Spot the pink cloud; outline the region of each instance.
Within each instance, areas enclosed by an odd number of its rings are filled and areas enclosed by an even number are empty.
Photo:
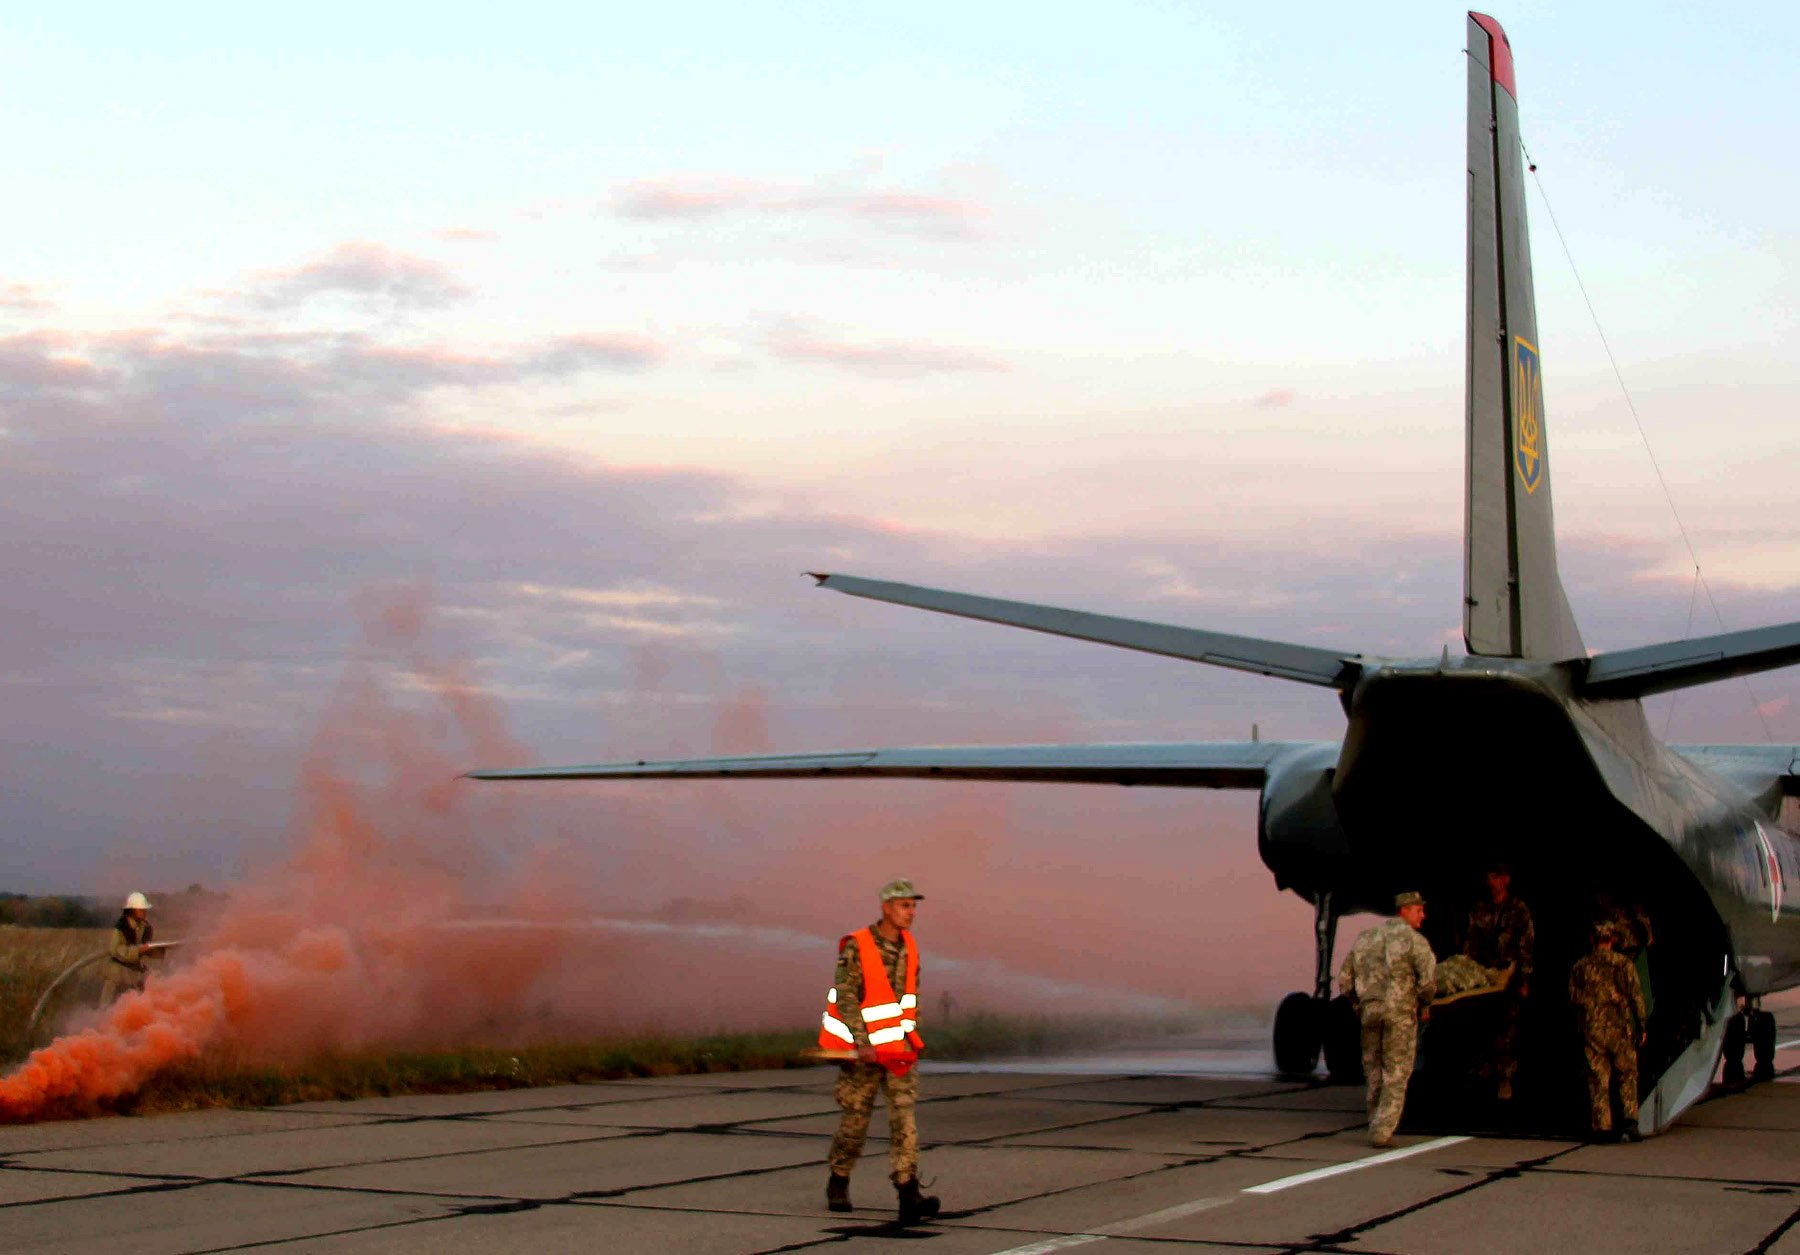
[[[644,336],[627,333],[589,333],[563,337],[540,348],[527,359],[534,373],[562,375],[591,370],[642,369],[666,358],[667,349],[663,344]]]
[[[437,238],[452,242],[493,242],[499,238],[498,232],[488,229],[468,227],[447,227],[436,232]]]
[[[20,314],[45,312],[52,308],[52,302],[42,296],[37,288],[30,284],[16,283],[0,284],[0,312]]]
[[[744,180],[714,180],[652,179],[638,181],[621,187],[615,199],[615,209],[621,216],[649,220],[695,218],[737,210],[764,208],[778,198],[772,190]]]
[[[970,200],[897,189],[850,191],[782,184],[725,176],[673,176],[635,181],[620,187],[613,200],[613,211],[621,216],[641,220],[689,220],[735,213],[773,215],[835,215],[915,233],[952,238],[973,238],[980,223],[991,215],[989,207]]]
[[[394,312],[442,309],[465,299],[470,293],[445,267],[426,259],[404,254],[372,242],[347,242],[318,260],[294,269],[265,273],[252,286],[248,300],[253,306],[271,312],[293,312],[318,297],[336,297],[389,306]]]
[[[1292,404],[1296,395],[1292,389],[1279,388],[1267,391],[1255,398],[1253,405],[1259,409],[1269,409],[1284,408]]]
[[[93,364],[82,351],[82,342],[68,332],[44,331],[0,338],[0,398],[24,399],[32,396],[35,390],[76,387],[92,379],[96,374]]]
[[[857,343],[829,338],[822,334],[799,327],[781,330],[769,338],[768,347],[775,356],[786,361],[829,365],[874,374],[925,374],[1009,371],[1010,365],[995,357],[962,347],[915,341],[897,341]]]
[[[851,213],[864,218],[889,221],[898,225],[954,236],[973,236],[978,225],[992,213],[988,207],[969,200],[895,191],[868,194],[856,198],[847,205]]]

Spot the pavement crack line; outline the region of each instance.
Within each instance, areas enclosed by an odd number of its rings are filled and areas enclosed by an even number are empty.
[[[1259,1145],[1239,1147],[1220,1152],[1195,1155],[1182,1155],[1178,1152],[1148,1152],[1162,1155],[1174,1161],[1108,1179],[1104,1184],[1115,1184],[1189,1167],[1195,1167],[1237,1158],[1245,1158],[1280,1148],[1336,1135],[1345,1130],[1325,1130],[1311,1132]],[[967,1220],[1022,1203],[1037,1201],[1090,1188],[1097,1182],[1083,1182],[969,1209],[943,1214],[945,1220]],[[978,1149],[1010,1149],[1004,1146],[985,1146],[976,1143]],[[1094,1148],[1111,1151],[1118,1148]]]
[[[225,1255],[230,1252],[257,1249],[264,1249],[297,1243],[347,1237],[458,1219],[467,1214],[489,1214],[496,1212],[531,1210],[532,1206],[502,1206],[484,1211],[451,1210],[440,1214],[412,1217],[315,1233],[294,1235],[189,1251],[186,1255]]]
[[[1621,1171],[1597,1168],[1579,1168],[1545,1167],[1537,1170],[1544,1175],[1610,1178],[1633,1180],[1654,1180],[1687,1182],[1716,1185],[1732,1188],[1762,1188],[1773,1187],[1788,1191],[1800,1189],[1800,1181],[1753,1178],[1727,1178],[1647,1170]]]
[[[1093,1119],[962,1139],[935,1140],[921,1143],[925,1149],[947,1146],[960,1146],[969,1147],[1000,1143],[1013,1138],[1051,1134],[1080,1129],[1089,1129],[1102,1125],[1140,1118],[1148,1112],[1139,1110],[1126,1114],[1115,1114]],[[1305,1136],[1331,1136],[1362,1127],[1367,1122],[1360,1120],[1351,1124]]]
[[[1515,1179],[1582,1147],[1569,1146],[1540,1157],[1490,1171],[1483,1177],[1398,1209],[1328,1233],[1313,1235],[1309,1242],[1293,1247],[1296,1252],[1318,1251],[1348,1244],[1361,1234],[1393,1221],[1484,1188],[1498,1181]]]
[[[1796,1209],[1758,1244],[1747,1251],[1745,1255],[1764,1255],[1791,1230],[1800,1222],[1800,1209]]]

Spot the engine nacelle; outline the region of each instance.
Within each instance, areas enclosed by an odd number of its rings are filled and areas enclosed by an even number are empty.
[[[1274,765],[1260,798],[1258,844],[1260,857],[1274,875],[1278,887],[1310,897],[1319,892],[1340,892],[1355,878],[1349,837],[1340,820],[1331,792],[1338,754],[1336,745],[1320,745],[1286,756]]]

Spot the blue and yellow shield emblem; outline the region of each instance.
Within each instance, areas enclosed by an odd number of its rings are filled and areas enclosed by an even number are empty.
[[[1514,460],[1520,479],[1528,494],[1534,493],[1544,477],[1545,459],[1541,366],[1538,350],[1521,338],[1515,337],[1513,370],[1514,444]]]

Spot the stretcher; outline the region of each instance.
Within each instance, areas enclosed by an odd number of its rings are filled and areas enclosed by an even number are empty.
[[[1473,987],[1433,998],[1429,1004],[1433,1008],[1450,1005],[1472,998],[1503,992],[1508,988],[1516,965],[1510,965],[1495,972],[1499,979],[1494,983]]]

